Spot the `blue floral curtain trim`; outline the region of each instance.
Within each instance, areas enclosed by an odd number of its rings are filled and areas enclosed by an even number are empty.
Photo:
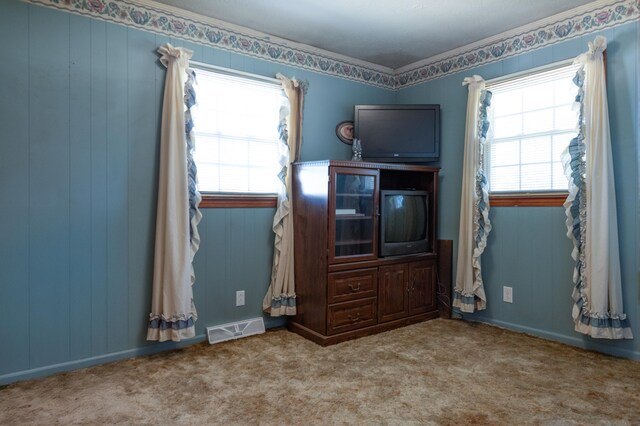
[[[566,215],[567,236],[571,239],[574,245],[572,256],[575,261],[573,276],[574,288],[572,296],[574,300],[573,315],[574,320],[588,326],[604,330],[612,330],[614,335],[621,334],[621,330],[630,328],[629,320],[625,314],[616,314],[591,312],[587,295],[585,291],[585,252],[587,215],[586,210],[586,149],[584,131],[584,85],[585,73],[582,67],[576,74],[573,81],[578,88],[578,93],[575,100],[578,107],[578,135],[572,139],[562,155],[565,172],[569,180],[569,195],[564,204]]]
[[[477,257],[483,252],[486,245],[486,240],[491,229],[491,225],[489,219],[489,200],[488,181],[485,174],[484,167],[484,149],[486,141],[486,137],[490,126],[488,119],[488,112],[487,110],[491,103],[492,93],[486,90],[482,90],[480,98],[480,102],[478,132],[480,143],[480,157],[476,177],[477,220],[477,231],[475,228],[475,250],[478,250]]]
[[[456,291],[454,294],[454,301],[456,301],[455,306],[459,306],[463,307],[468,310],[463,312],[473,312],[478,305],[478,304],[482,302],[481,298],[474,294],[465,295],[460,292]]]
[[[194,326],[195,321],[193,317],[183,320],[167,320],[159,318],[155,318],[149,322],[149,328],[156,328],[161,330],[165,330],[170,329],[177,330],[186,329]]]
[[[283,89],[282,91],[281,100],[281,106],[279,112],[279,116],[278,131],[280,143],[285,147],[288,153],[289,148],[288,141],[288,137],[287,120],[290,110],[289,102]],[[278,178],[285,187],[284,195],[285,199],[289,199],[286,189],[286,178],[289,165],[289,157],[283,155],[280,159],[280,164],[281,168],[278,174]]]
[[[188,78],[185,84],[185,104],[187,108],[185,112],[185,127],[187,147],[187,155],[189,202],[190,232],[190,237],[192,245],[192,256],[197,252],[199,244],[199,237],[197,227],[201,217],[198,207],[201,200],[201,196],[197,187],[197,167],[193,157],[193,151],[195,147],[194,139],[192,131],[194,126],[191,109],[196,103],[196,93],[194,88],[194,84],[196,75],[192,69],[187,70]],[[196,245],[194,250],[194,239],[198,239]]]
[[[272,298],[271,302],[271,306],[273,310],[277,310],[283,307],[293,308],[296,307],[296,295],[291,296],[283,295],[279,297]]]

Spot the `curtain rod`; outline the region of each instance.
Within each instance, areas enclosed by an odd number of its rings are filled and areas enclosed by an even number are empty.
[[[275,78],[263,76],[246,72],[236,70],[213,65],[196,61],[189,61],[190,65],[192,65],[197,68],[214,71],[234,76],[241,76],[260,81],[276,84],[280,86],[283,85],[281,81]]]
[[[534,68],[495,78],[485,81],[485,86],[494,85],[518,78],[541,71],[546,70],[550,70],[572,64],[575,58],[568,59],[541,66]]]

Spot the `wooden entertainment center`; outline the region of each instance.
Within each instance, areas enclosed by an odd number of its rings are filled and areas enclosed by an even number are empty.
[[[289,321],[289,329],[321,345],[327,345],[438,317],[437,290],[437,230],[438,168],[426,166],[329,160],[326,161],[293,163],[292,194],[295,234],[295,276],[298,314]],[[428,191],[426,223],[428,246],[425,252],[383,257],[379,256],[381,190]]]

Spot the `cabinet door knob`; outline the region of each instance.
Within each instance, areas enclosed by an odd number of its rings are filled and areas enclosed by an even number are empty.
[[[358,291],[360,288],[360,282],[358,282],[355,286],[351,283],[348,284],[348,286],[351,290],[352,291]]]
[[[355,315],[348,315],[348,319],[352,322],[354,323],[358,321],[359,321],[360,317],[360,313],[356,313]]]

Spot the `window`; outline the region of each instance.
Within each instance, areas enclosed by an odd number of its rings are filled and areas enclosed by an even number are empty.
[[[493,93],[491,105],[490,129],[485,157],[487,173],[493,205],[497,205],[495,196],[517,194],[516,198],[531,197],[542,194],[556,194],[555,198],[561,201],[565,196],[568,184],[561,161],[561,154],[576,135],[577,113],[573,108],[577,89],[572,81],[578,69],[578,65],[568,64],[518,76],[487,82],[486,88]],[[541,205],[539,202],[528,205]]]
[[[263,77],[232,74],[215,70],[196,68],[196,82],[197,104],[193,111],[195,140],[194,159],[198,169],[198,185],[204,199],[204,207],[219,205],[205,202],[213,196],[227,200],[234,198],[248,200],[247,196],[274,196],[277,191],[279,167],[279,137],[278,132],[279,112],[283,99],[281,87],[277,80],[269,81]]]

